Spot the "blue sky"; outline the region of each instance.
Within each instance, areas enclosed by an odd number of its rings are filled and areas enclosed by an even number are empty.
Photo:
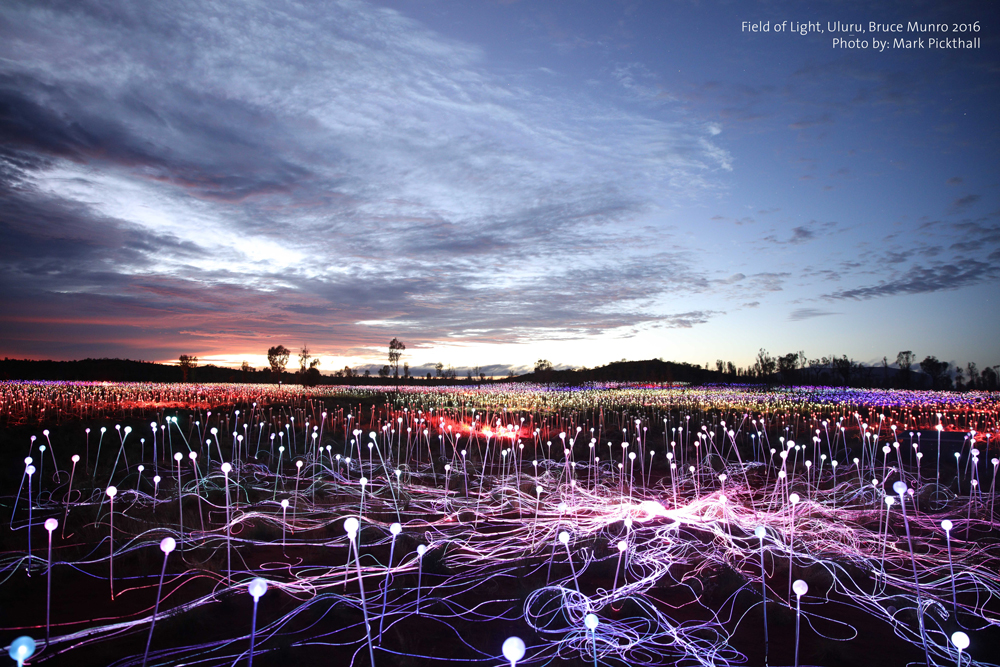
[[[544,357],[559,365],[592,366],[625,357],[749,364],[759,348],[873,362],[906,349],[960,363],[999,364],[1000,241],[997,14],[981,3],[911,3],[673,2],[167,2],[7,2],[0,16],[0,355],[60,359],[107,356],[168,360],[186,352],[208,360],[262,364],[266,347],[308,345],[328,369],[384,363],[386,342],[399,336],[411,365],[520,367]],[[903,38],[956,37],[905,32],[908,22],[980,24],[978,49],[872,49],[867,31],[868,49],[834,49],[829,21],[903,23]],[[774,32],[780,22],[817,21],[825,33]],[[770,22],[770,32],[744,32],[742,21]]]

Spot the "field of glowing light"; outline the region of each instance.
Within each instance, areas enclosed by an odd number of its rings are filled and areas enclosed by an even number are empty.
[[[432,388],[0,382],[0,496],[6,517],[0,562],[0,643],[24,664],[67,665],[430,665],[984,665],[1000,663],[1000,536],[995,519],[999,394],[737,386],[695,387],[613,384],[578,387],[502,384]]]

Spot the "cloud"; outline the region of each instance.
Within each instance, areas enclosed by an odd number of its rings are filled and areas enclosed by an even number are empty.
[[[683,313],[674,314],[659,318],[654,326],[670,328],[691,328],[699,324],[707,323],[714,315],[725,313],[719,313],[715,311],[709,311],[697,310]]]
[[[818,317],[839,314],[833,311],[828,311],[812,308],[803,308],[795,310],[790,313],[789,318],[790,321],[801,321]]]
[[[666,102],[675,101],[675,97],[666,92],[662,86],[657,83],[657,76],[643,64],[639,62],[617,64],[611,74],[614,79],[633,97],[637,99],[647,101]],[[705,126],[711,136],[717,135],[722,131],[718,124],[710,123]]]
[[[114,355],[124,343],[166,349],[196,335],[199,339],[251,336],[333,341],[341,350],[364,345],[384,336],[384,329],[358,322],[380,321],[410,332],[415,343],[470,335],[488,341],[519,341],[548,336],[588,336],[620,327],[657,322],[686,327],[705,320],[712,311],[674,314],[657,299],[709,289],[712,277],[698,268],[642,220],[661,207],[719,190],[715,174],[732,166],[729,154],[713,142],[719,126],[662,109],[655,117],[632,112],[597,97],[528,87],[491,70],[478,48],[442,36],[392,10],[346,1],[305,8],[293,2],[258,2],[174,8],[76,3],[60,9],[13,1],[0,7],[0,258],[1,316],[21,349],[38,349],[40,330],[62,341],[97,316],[116,326],[90,325],[87,333]],[[629,64],[614,73],[627,89],[654,94],[655,75]],[[615,252],[594,251],[597,237]]]
[[[804,243],[815,238],[816,234],[810,229],[804,226],[798,226],[792,229],[793,234],[791,238],[786,242],[794,245]]]
[[[977,202],[981,199],[980,195],[974,194],[970,194],[957,199],[953,202],[952,207],[955,211],[962,211],[966,209]]]
[[[912,267],[897,279],[881,281],[877,284],[856,288],[840,290],[824,295],[824,298],[835,300],[861,300],[906,294],[916,294],[952,290],[996,279],[1000,274],[1000,270],[995,265],[975,260],[967,260],[958,264],[943,264],[927,267]]]
[[[819,237],[823,233],[828,233],[837,227],[837,223],[830,221],[822,223],[815,220],[810,220],[808,224],[796,226],[792,228],[790,237],[786,240],[779,240],[777,236],[773,234],[763,237],[763,240],[775,245],[799,245],[813,240]]]

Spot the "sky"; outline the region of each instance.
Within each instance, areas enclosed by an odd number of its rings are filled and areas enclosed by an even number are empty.
[[[384,365],[389,339],[400,338],[410,367],[521,369],[544,357],[559,367],[591,367],[625,358],[750,365],[759,349],[891,363],[902,349],[960,364],[1000,365],[1000,64],[996,7],[976,2],[897,2],[573,1],[414,0],[289,2],[285,0],[124,2],[8,0],[0,5],[0,356],[43,359],[110,357],[170,361],[185,353],[213,363],[265,365],[268,346],[308,347],[326,370]],[[947,24],[947,33],[911,30],[911,24]],[[901,31],[871,33],[871,22]],[[957,36],[975,47],[953,48]]]

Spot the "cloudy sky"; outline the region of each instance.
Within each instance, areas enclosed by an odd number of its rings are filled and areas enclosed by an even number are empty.
[[[411,365],[526,365],[543,356],[558,365],[591,366],[623,358],[750,364],[758,349],[875,361],[905,349],[958,363],[1000,364],[1000,66],[997,15],[980,2],[832,3],[694,1],[602,2],[179,0],[152,2],[6,0],[0,11],[0,355],[22,358],[122,357],[169,361],[186,352],[210,360],[262,364],[267,346],[308,347],[323,358],[323,370],[383,362],[389,338],[403,339]],[[927,39],[954,38],[953,25],[979,21],[978,49],[930,48]],[[907,32],[910,22],[948,23],[949,34]],[[833,21],[864,24],[863,34],[829,33]],[[903,34],[872,35],[871,22],[903,24]],[[837,37],[866,40],[867,48],[834,48]],[[924,40],[924,48],[892,48],[896,37]],[[816,21],[824,32],[791,32],[794,24]],[[743,21],[766,23],[768,32],[744,31]]]

